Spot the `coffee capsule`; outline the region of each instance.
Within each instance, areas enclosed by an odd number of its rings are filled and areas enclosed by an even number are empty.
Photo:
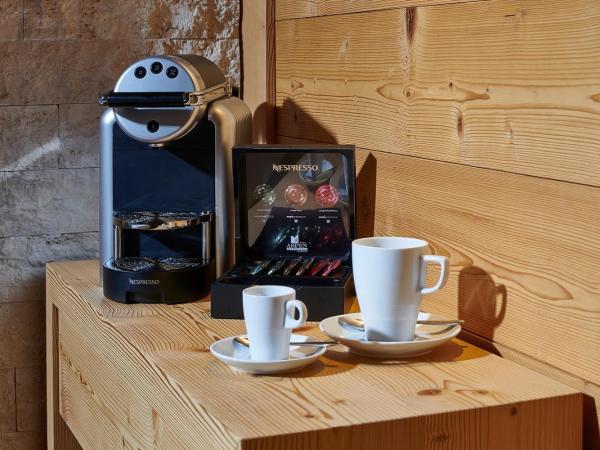
[[[301,264],[300,265],[296,273],[297,276],[300,276],[304,274],[309,268],[313,263],[315,259],[315,257],[313,256],[306,260]]]
[[[312,276],[317,276],[326,266],[330,264],[330,260],[326,259],[318,261],[311,269],[310,272],[311,277]]]
[[[291,206],[297,208],[303,206],[306,202],[308,198],[308,193],[306,189],[302,185],[298,184],[292,184],[287,186],[284,192],[284,197],[287,203]]]
[[[340,266],[342,262],[342,258],[338,258],[329,263],[325,269],[322,273],[321,276],[326,277],[330,275],[332,273]]]
[[[329,184],[325,184],[320,186],[315,193],[315,198],[318,204],[322,207],[326,208],[330,208],[334,206],[339,202],[340,196],[337,190],[333,185]]]
[[[254,188],[254,194],[256,199],[263,202],[267,206],[272,206],[276,199],[276,193],[270,185],[266,184],[260,184]]]
[[[255,265],[250,269],[249,273],[252,275],[257,275],[264,271],[270,264],[272,260],[273,259],[264,259],[266,260],[256,261],[254,263]]]
[[[277,273],[285,264],[286,260],[284,259],[279,259],[281,260],[277,260],[270,268],[268,272],[268,275],[273,275]]]
[[[285,268],[283,271],[283,275],[289,275],[298,265],[302,261],[302,257],[298,257],[289,261],[289,263]]]

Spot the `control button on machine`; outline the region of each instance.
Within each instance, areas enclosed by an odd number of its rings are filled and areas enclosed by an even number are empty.
[[[163,67],[161,63],[159,62],[153,62],[151,66],[151,72],[154,74],[158,74],[162,71]]]
[[[147,72],[145,68],[142,66],[138,66],[135,70],[135,72],[134,73],[136,78],[140,79],[145,77]]]
[[[149,132],[153,133],[157,132],[159,128],[159,124],[157,121],[153,120],[152,120],[147,123],[147,128]]]
[[[171,78],[176,78],[178,75],[178,68],[174,66],[170,66],[169,68],[168,66],[166,73],[167,73],[167,77],[173,79]]]

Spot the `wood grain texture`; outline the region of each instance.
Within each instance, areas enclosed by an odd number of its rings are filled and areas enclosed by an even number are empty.
[[[93,404],[94,414],[101,417],[101,422],[107,416],[111,421],[105,427],[132,448],[146,448],[152,446],[152,407],[142,399],[135,388],[135,384],[123,377],[111,366],[102,360],[101,356],[95,351],[93,343],[88,341],[67,318],[63,317],[61,321],[59,341],[60,375],[61,379],[60,402],[61,415],[74,430],[80,430],[83,418],[78,412],[78,408],[87,409]],[[82,430],[84,436],[79,440],[82,444],[86,441],[94,441],[96,435],[94,430]],[[88,445],[88,447],[97,447],[97,445]],[[79,405],[80,400],[86,403]],[[85,397],[84,401],[78,397]],[[92,435],[85,435],[90,431]]]
[[[487,1],[485,0],[371,0],[367,1],[361,0],[276,0],[276,20],[282,20],[306,17],[335,15],[378,10],[393,9],[404,7],[428,6],[449,4],[456,3],[462,3],[470,1]]]
[[[555,228],[559,239],[563,239],[565,227],[572,223],[585,224],[575,211],[586,211],[586,207],[571,201],[575,196],[597,208],[599,191],[595,188],[422,160],[359,149],[357,156],[357,205],[369,205],[357,210],[358,236],[379,235],[417,235],[433,243],[435,251],[451,258],[452,266],[448,285],[439,293],[424,300],[424,307],[429,311],[465,319],[465,338],[472,343],[584,392],[587,396],[584,436],[586,447],[593,449],[600,445],[600,415],[595,405],[600,405],[600,389],[596,383],[598,372],[598,312],[600,308],[597,291],[589,292],[589,286],[595,289],[593,264],[582,263],[581,267],[589,267],[588,287],[570,288],[562,259],[552,257],[557,245],[552,235],[545,236],[546,230]],[[508,258],[500,265],[497,244],[502,254],[509,255],[511,245],[530,246],[529,257],[525,246],[518,254],[519,266],[536,265],[535,271],[513,270],[516,259]],[[568,292],[579,292],[580,298],[551,299],[539,294],[561,285]],[[505,212],[536,204],[526,223],[518,213],[511,217]],[[551,261],[556,278],[549,282],[540,282],[546,275],[536,271],[551,269],[547,264],[534,263],[537,258],[541,261]],[[561,258],[578,259],[564,250],[571,248],[570,241],[577,241],[577,235],[561,241]],[[459,177],[460,183],[453,187],[436,181],[440,177]],[[279,136],[278,143],[310,144],[310,141]],[[531,219],[554,216],[555,223],[537,223],[529,229]],[[590,234],[596,219],[590,217],[586,226]],[[538,201],[548,185],[555,187],[546,191],[545,201]],[[577,314],[554,308],[560,304]],[[594,239],[593,234],[580,248],[585,248]],[[492,219],[495,209],[503,213]],[[373,229],[363,225],[374,222]],[[419,164],[426,169],[416,171]],[[486,209],[485,204],[496,205]],[[576,332],[568,331],[571,325]],[[529,298],[537,291],[537,297]]]
[[[50,263],[47,273],[49,284],[48,298],[61,312],[61,408],[70,426],[94,449],[102,433],[107,439],[141,448],[172,448],[149,436],[166,433],[195,448],[307,448],[322,449],[361,448],[374,441],[378,448],[411,449],[439,448],[484,449],[503,449],[514,442],[521,449],[575,449],[581,446],[581,395],[572,389],[457,339],[428,356],[407,362],[390,361],[386,363],[353,356],[341,346],[332,347],[315,365],[288,376],[258,377],[237,373],[215,359],[207,350],[213,340],[244,331],[242,321],[210,320],[207,301],[180,305],[120,305],[103,298],[97,282],[97,261]],[[92,431],[82,431],[82,417],[94,418],[100,424]],[[151,417],[160,417],[160,426],[149,422],[145,401],[152,409]],[[129,380],[112,393],[109,387],[120,380]],[[307,334],[320,335],[316,328],[306,328]],[[524,428],[533,435],[544,438],[522,436]]]
[[[242,97],[253,113],[253,143],[268,143],[274,141],[275,119],[275,113],[274,109],[275,101],[275,50],[274,46],[275,40],[275,0],[242,0],[242,7],[241,41],[242,65]]]
[[[393,9],[361,13],[278,21],[276,25],[276,46],[277,134],[329,142],[352,143],[364,148],[585,184],[600,186],[600,120],[600,48],[593,44],[600,39],[600,4],[594,0],[576,0],[569,2],[538,0],[493,0],[426,7]]]
[[[426,308],[444,314],[457,314],[467,320],[466,328],[501,354],[586,392],[586,449],[600,446],[598,403],[600,365],[600,286],[594,266],[598,264],[599,245],[595,230],[600,215],[599,88],[600,49],[598,45],[600,5],[594,1],[497,0],[426,6],[411,3],[312,1],[290,2],[278,0],[277,19],[307,18],[277,21],[277,94],[279,142],[295,142],[301,137],[321,142],[355,143],[364,149],[360,159],[369,163],[358,179],[357,219],[362,235],[418,235],[432,242],[436,251],[449,255],[454,265],[447,289],[425,301]]]
[[[59,344],[58,340],[59,328],[59,311],[51,297],[49,281],[47,279],[46,290],[47,294],[46,303],[46,426],[46,443],[48,450],[81,450],[81,447],[61,416],[59,411],[60,407],[59,396],[60,392],[59,383]]]
[[[500,344],[595,384],[600,383],[600,286],[595,268],[600,262],[600,245],[594,231],[600,218],[600,190],[592,187],[421,159],[359,149],[357,153],[357,172],[359,180],[367,157],[372,160],[373,172],[358,190],[357,204],[365,203],[363,196],[370,184],[376,185],[373,234],[418,236],[428,241],[435,252],[449,257],[451,264],[449,280],[445,288],[434,295],[423,297],[426,310],[466,319],[465,329],[489,341]],[[278,143],[310,142],[279,136]]]
[[[600,419],[598,410],[596,405],[600,405],[600,386],[580,378],[564,370],[559,369],[524,353],[515,350],[502,344],[496,342],[492,342],[478,335],[463,330],[460,337],[471,343],[509,360],[513,361],[522,366],[543,374],[560,382],[580,391],[584,393],[583,406],[583,415],[584,419],[583,428],[583,449],[596,449],[600,448]]]

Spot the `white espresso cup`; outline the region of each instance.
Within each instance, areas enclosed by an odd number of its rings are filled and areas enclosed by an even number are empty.
[[[244,316],[250,347],[250,356],[252,360],[263,361],[285,360],[289,358],[289,345],[292,329],[302,326],[307,320],[307,310],[305,304],[296,298],[296,291],[292,288],[284,286],[266,285],[264,286],[253,286],[243,290],[243,306]],[[296,310],[300,314],[296,320],[295,316]]]
[[[429,247],[427,241],[406,237],[372,237],[354,240],[352,244],[352,256],[353,274],[357,297],[363,317],[367,340],[378,341],[409,341],[414,339],[415,326],[423,295],[435,292],[442,288],[446,282],[448,274],[448,261],[446,257],[428,254]],[[428,262],[440,265],[440,275],[434,286],[425,288],[425,281]]]

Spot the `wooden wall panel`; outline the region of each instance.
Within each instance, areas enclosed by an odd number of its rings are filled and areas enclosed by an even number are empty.
[[[241,0],[241,29],[242,39],[240,44],[242,60],[242,97],[253,113],[253,143],[266,143],[274,141],[275,117],[274,111],[275,97],[275,89],[274,76],[275,72],[274,23],[275,0]]]
[[[449,282],[443,290],[424,299],[424,309],[465,319],[468,330],[487,339],[524,352],[583,379],[600,385],[600,285],[596,267],[600,264],[600,242],[595,234],[600,218],[600,189],[590,187],[471,167],[360,149],[357,156],[359,171],[367,157],[374,159],[375,170],[371,182],[376,183],[374,235],[407,235],[427,239],[435,253],[449,256],[451,263]],[[358,204],[364,202],[362,196],[368,186],[360,184]],[[280,137],[278,142],[287,143],[299,140]]]
[[[600,5],[594,0],[576,0],[569,2],[538,0],[491,0],[421,8],[399,9],[281,21],[276,24],[278,135],[308,137],[325,142],[353,142],[364,148],[600,186],[600,126],[600,48],[593,43],[600,41]]]
[[[484,0],[367,0],[277,0],[276,20],[279,20],[318,16],[334,15],[395,8],[447,4],[471,1],[486,1]]]
[[[451,256],[452,270],[447,288],[425,300],[425,309],[466,319],[467,334],[504,356],[571,385],[587,393],[585,449],[600,446],[596,405],[600,405],[600,276],[595,268],[600,262],[600,242],[597,231],[600,216],[600,6],[595,0],[497,0],[462,2],[377,1],[371,2],[302,0],[298,2],[276,0],[276,86],[278,142],[312,141],[355,144],[359,147],[357,226],[362,235],[417,235],[431,242],[435,252]]]
[[[429,241],[436,253],[448,255],[451,261],[451,278],[446,288],[425,301],[426,308],[446,311],[451,316],[457,315],[469,322],[468,329],[482,336],[520,350],[595,383],[600,383],[600,287],[595,267],[600,263],[600,243],[595,234],[600,217],[600,190],[593,188],[425,160],[381,154],[377,156],[377,194],[375,234],[422,236]]]

